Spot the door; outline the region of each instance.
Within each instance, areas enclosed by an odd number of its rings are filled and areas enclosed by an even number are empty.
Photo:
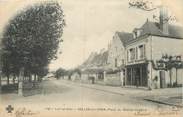
[[[166,88],[165,75],[165,71],[160,71],[160,88]]]
[[[138,86],[142,86],[141,82],[140,81],[141,78],[140,73],[140,68],[138,66],[135,70],[135,84],[138,88]]]

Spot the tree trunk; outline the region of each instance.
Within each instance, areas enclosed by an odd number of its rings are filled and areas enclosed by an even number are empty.
[[[170,78],[170,87],[172,87],[172,76],[171,69],[169,70]]]
[[[29,82],[32,82],[32,77],[33,76],[29,75]]]
[[[1,87],[2,89],[1,81],[2,77],[0,72],[0,95],[2,91],[2,90]]]
[[[15,84],[15,81],[16,77],[14,73],[13,78],[13,84]]]
[[[23,95],[23,86],[24,72],[24,68],[21,68],[20,71],[19,76],[18,80],[19,78],[18,89],[18,95],[21,96]]]
[[[176,67],[176,87],[178,84],[177,72],[178,69]]]
[[[9,74],[7,74],[7,85],[9,85],[10,81],[9,83],[10,76],[9,78]]]
[[[36,74],[34,74],[34,82],[36,82]]]
[[[25,81],[25,77],[23,76],[22,75],[23,79],[23,83]]]

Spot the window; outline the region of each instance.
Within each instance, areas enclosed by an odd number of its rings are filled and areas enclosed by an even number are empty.
[[[137,33],[138,32],[134,31],[133,36],[135,39],[137,37]]]
[[[141,29],[135,29],[133,32],[133,37],[136,38],[140,36],[142,35],[140,34],[144,31]]]
[[[138,47],[136,47],[135,50],[136,56],[135,56],[137,60],[138,58]]]
[[[129,57],[130,61],[133,61],[135,58],[135,48],[131,48],[129,51]]]
[[[137,32],[137,36],[138,38],[141,34],[142,30],[140,29],[138,29]]]
[[[115,67],[117,67],[117,58],[115,58]]]
[[[145,58],[145,45],[140,45],[139,48],[139,59],[141,59]]]

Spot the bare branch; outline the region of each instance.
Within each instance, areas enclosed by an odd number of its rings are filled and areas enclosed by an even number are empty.
[[[158,6],[154,6],[152,2],[147,1],[143,1],[143,0],[142,1],[136,0],[130,0],[129,3],[129,8],[132,7],[140,9],[146,11],[152,11],[158,8]]]
[[[163,23],[166,23],[170,21],[177,21],[175,16],[170,16],[168,17],[164,19],[163,18]],[[158,16],[154,15],[153,14],[153,19],[157,21],[159,21],[159,20]]]
[[[161,6],[154,6],[152,2],[147,1],[143,0],[129,0],[129,8],[133,7],[134,8],[140,9],[144,11],[152,11],[159,8]],[[174,16],[170,16],[168,17],[162,20],[165,20],[162,22],[166,23],[170,21],[176,21],[176,17]],[[157,21],[160,19],[156,16],[154,15],[153,15],[153,19]]]

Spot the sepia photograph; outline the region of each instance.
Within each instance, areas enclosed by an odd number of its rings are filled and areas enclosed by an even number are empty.
[[[183,13],[183,0],[81,0],[0,0],[0,117],[98,117],[171,117],[179,117],[183,116]]]

